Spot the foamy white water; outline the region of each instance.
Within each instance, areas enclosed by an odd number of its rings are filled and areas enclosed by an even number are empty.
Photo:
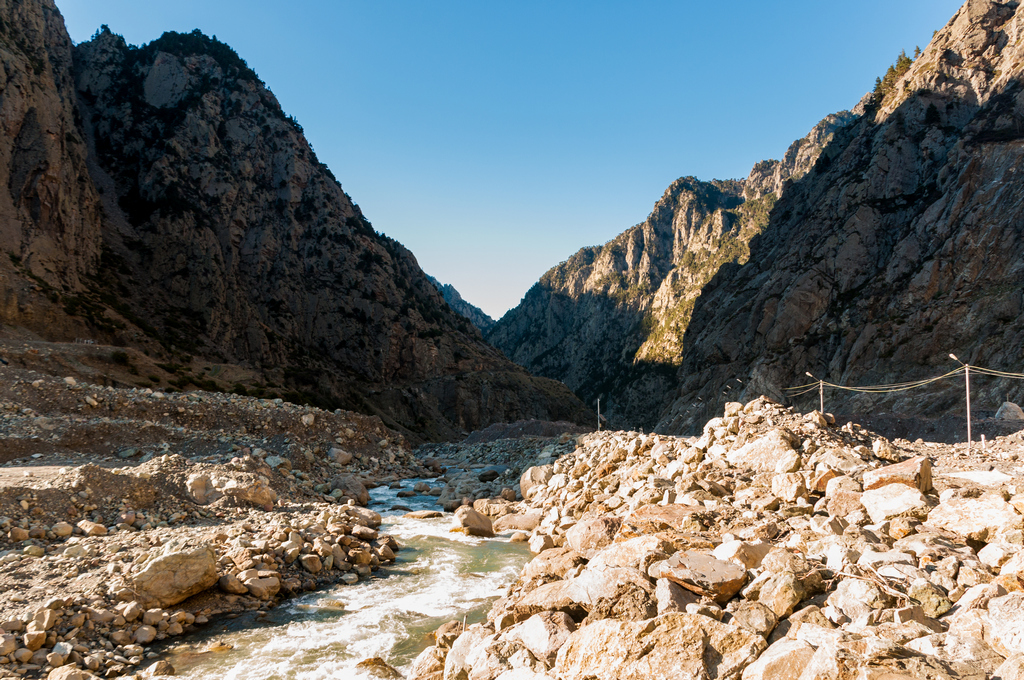
[[[411,520],[386,509],[396,502],[418,509],[436,509],[433,497],[395,498],[397,491],[381,488],[372,490],[372,506],[385,517],[380,531],[395,536],[403,547],[394,566],[377,572],[374,579],[311,594],[274,609],[265,625],[216,635],[218,640],[235,646],[228,652],[183,653],[169,657],[181,677],[232,680],[312,680],[371,677],[356,670],[356,663],[377,656],[403,671],[421,650],[432,643],[426,635],[447,621],[466,618],[470,622],[483,620],[492,603],[517,576],[530,555],[523,544],[510,544],[506,538],[481,539],[450,533],[452,515],[430,520]],[[404,483],[411,487],[415,479]]]

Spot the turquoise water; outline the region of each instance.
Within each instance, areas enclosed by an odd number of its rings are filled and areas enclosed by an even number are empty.
[[[402,511],[387,511],[395,501],[415,509],[436,509],[433,497],[395,498],[397,491],[381,488],[372,490],[371,506],[385,517],[380,532],[394,535],[403,547],[394,566],[376,572],[373,579],[310,594],[274,609],[262,623],[216,636],[216,640],[233,646],[229,651],[173,654],[169,658],[181,677],[268,680],[286,679],[307,680],[372,677],[356,671],[356,663],[377,656],[403,671],[421,650],[433,643],[427,635],[445,622],[466,618],[469,623],[484,620],[493,600],[502,595],[506,586],[515,581],[529,556],[526,545],[509,543],[507,538],[481,539],[450,533],[451,514],[439,519],[414,520],[401,517]],[[209,648],[209,641],[195,645],[197,651]],[[212,633],[221,630],[212,623]],[[406,480],[409,488],[416,480]]]

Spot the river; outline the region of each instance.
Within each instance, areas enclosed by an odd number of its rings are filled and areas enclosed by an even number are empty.
[[[433,643],[427,635],[446,621],[466,619],[470,623],[484,621],[492,603],[517,576],[530,556],[527,545],[510,543],[506,538],[479,539],[448,532],[453,522],[450,513],[439,519],[415,520],[402,517],[403,511],[390,511],[391,505],[400,504],[415,509],[437,509],[434,497],[396,498],[397,490],[381,487],[371,490],[371,507],[384,517],[380,532],[394,535],[402,546],[394,565],[377,571],[371,580],[312,593],[280,605],[263,618],[211,622],[201,637],[180,644],[167,656],[182,678],[230,680],[311,680],[372,677],[358,672],[356,663],[377,656],[404,672],[419,652]],[[231,649],[217,652],[207,651],[215,641]],[[418,480],[405,480],[408,489]]]

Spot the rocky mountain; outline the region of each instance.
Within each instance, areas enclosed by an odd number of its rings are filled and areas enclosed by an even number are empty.
[[[600,397],[603,411],[614,427],[651,428],[657,423],[659,413],[674,394],[685,332],[701,289],[725,263],[746,261],[749,241],[766,226],[771,209],[793,180],[808,172],[838,129],[855,119],[856,113],[842,112],[825,117],[807,136],[793,143],[781,160],[761,161],[745,180],[703,181],[688,176],[675,181],[658,201],[648,218],[602,246],[584,248],[545,274],[515,309],[509,311],[486,335],[487,339],[532,372],[564,381],[592,408]]]
[[[263,372],[261,390],[380,416],[389,426],[417,438],[441,439],[494,422],[528,418],[579,420],[586,410],[562,384],[532,376],[485,343],[470,322],[452,312],[405,247],[375,231],[326,166],[320,163],[295,119],[285,115],[275,96],[231,48],[200,33],[168,33],[145,46],[131,46],[104,27],[90,41],[73,47],[52,0],[0,0],[0,45],[4,65],[0,109],[4,141],[0,146],[0,232],[7,255],[0,267],[0,319],[60,341],[86,336],[99,342],[134,345],[176,366],[202,356],[206,361],[247,365]],[[181,384],[202,379],[184,373]]]
[[[958,367],[950,353],[973,365],[1020,373],[1024,302],[1024,87],[1024,8],[1014,1],[969,0],[902,74],[894,73],[888,87],[880,87],[867,113],[836,133],[811,172],[785,189],[762,233],[751,242],[749,262],[722,268],[698,297],[685,338],[676,399],[662,416],[659,429],[673,432],[690,431],[723,401],[762,393],[783,400],[786,387],[810,382],[805,373],[842,385],[868,385],[928,378]],[[827,390],[826,408],[839,412],[889,411],[924,415],[964,410],[963,376],[918,389],[877,394]],[[1003,400],[1023,397],[1021,381],[971,374],[974,410],[993,411]],[[817,393],[797,399],[798,404],[817,399]]]
[[[478,329],[483,333],[487,332],[495,323],[493,319],[479,308],[464,300],[459,292],[450,284],[443,284],[432,276],[428,275],[430,282],[438,289],[445,301],[455,312],[468,319]]]

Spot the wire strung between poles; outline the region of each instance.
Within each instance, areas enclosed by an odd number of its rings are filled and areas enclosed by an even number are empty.
[[[784,389],[793,396],[799,396],[817,389],[822,385],[836,389],[867,393],[884,393],[910,390],[930,384],[934,382],[952,377],[965,371],[965,367],[962,366],[943,375],[917,381],[856,387],[844,386],[824,381],[817,381],[813,383],[788,388]],[[976,371],[984,370],[972,366]],[[1024,375],[1019,376],[1024,380]]]

